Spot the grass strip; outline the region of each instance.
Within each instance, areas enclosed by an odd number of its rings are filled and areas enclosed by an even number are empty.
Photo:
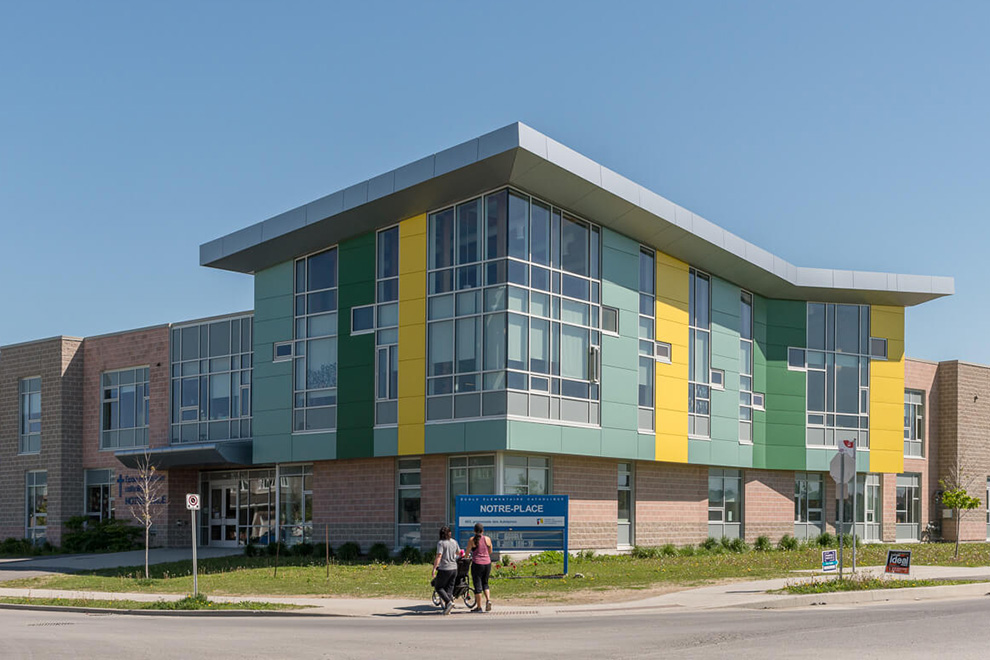
[[[241,610],[264,611],[303,609],[308,606],[280,603],[249,601],[233,603],[211,601],[201,595],[198,597],[189,596],[180,600],[174,601],[159,600],[153,601],[55,598],[15,597],[0,597],[0,604],[55,606],[129,610],[160,610],[165,611],[188,610],[206,610],[210,611],[227,610]]]
[[[823,580],[816,580],[787,586],[781,589],[771,591],[771,593],[783,593],[795,595],[858,591],[893,589],[970,584],[978,582],[974,580],[924,579],[889,579],[866,576],[858,576],[852,578],[842,579],[834,578]]]

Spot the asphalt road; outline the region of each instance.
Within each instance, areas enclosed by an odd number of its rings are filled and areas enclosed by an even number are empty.
[[[447,617],[428,615],[361,618],[255,617],[247,618],[96,615],[0,610],[0,658],[7,660],[26,658],[152,658],[161,659],[282,658],[405,659],[442,656],[478,658],[654,658],[659,657],[757,659],[826,657],[889,658],[990,658],[990,597],[977,599],[775,611],[731,610],[680,612],[667,610],[629,611],[619,614],[580,616],[514,616],[460,613]]]

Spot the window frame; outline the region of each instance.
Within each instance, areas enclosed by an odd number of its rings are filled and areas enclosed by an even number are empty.
[[[31,455],[40,453],[41,449],[43,414],[43,400],[42,391],[43,381],[41,375],[35,375],[18,379],[18,455]],[[32,400],[37,399],[38,416],[37,421],[37,431],[29,430],[35,423],[31,417]],[[33,389],[35,381],[38,389]]]
[[[150,413],[150,364],[104,371],[100,375],[100,400],[99,421],[100,427],[99,449],[104,452],[137,447],[147,447],[149,443]],[[141,386],[141,405],[143,412],[144,424],[125,427],[119,425],[122,411],[120,407],[120,389],[128,385]],[[107,428],[108,420],[106,414],[107,404],[117,403],[117,422],[118,426]],[[133,440],[131,444],[121,444],[121,437],[126,434],[120,432],[129,432]],[[124,373],[133,373],[130,383],[120,383],[121,378]],[[117,390],[116,396],[108,396],[108,391]],[[108,377],[115,378],[117,382],[105,382]],[[135,407],[138,403],[136,392],[135,394]],[[109,438],[116,438],[116,442],[110,442]],[[144,377],[139,381],[138,376]]]
[[[421,547],[423,540],[421,535],[422,527],[422,462],[421,457],[407,457],[403,456],[396,459],[395,548],[400,551],[406,544],[417,548]],[[401,523],[401,505],[404,500],[401,496],[402,491],[419,490],[419,522],[413,523]],[[403,528],[408,528],[407,533],[412,532],[415,526],[415,533],[420,540],[414,544],[401,542],[404,535]],[[402,484],[402,475],[415,474],[419,475],[418,484]],[[415,466],[411,465],[415,461]]]

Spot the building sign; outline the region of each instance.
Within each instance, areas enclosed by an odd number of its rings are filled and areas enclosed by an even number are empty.
[[[837,558],[837,551],[833,549],[822,551],[822,572],[836,572],[838,563]]]
[[[484,525],[486,534],[491,537],[494,551],[507,551],[538,552],[546,550],[558,550],[564,552],[564,572],[567,573],[567,550],[569,497],[565,495],[462,495],[457,497],[455,508],[456,540],[464,548],[473,533],[473,527],[477,523]]]
[[[893,550],[888,550],[885,571],[886,574],[897,574],[910,575],[910,569],[911,551]]]

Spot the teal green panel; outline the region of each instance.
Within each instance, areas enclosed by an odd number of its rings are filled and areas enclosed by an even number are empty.
[[[601,405],[601,421],[603,430],[612,429],[636,431],[638,428],[638,406],[624,403],[616,403],[607,401],[603,401]]]
[[[255,273],[254,278],[254,289],[256,305],[255,311],[257,315],[257,301],[277,296],[292,295],[294,288],[294,262],[290,260]]]
[[[376,233],[370,232],[341,244],[339,250],[339,297],[337,453],[340,458],[370,457],[374,455],[374,365],[375,345],[373,333],[353,336],[350,332],[351,309],[356,306],[373,304],[375,300]]]
[[[398,438],[397,427],[387,427],[383,428],[378,428],[374,429],[374,453],[375,457],[388,456],[394,456],[398,455]]]
[[[602,401],[636,405],[638,400],[638,373],[637,369],[620,368],[602,364]]]
[[[865,473],[869,473],[870,464],[870,459],[869,452],[863,451],[857,451],[856,456],[856,468],[857,472]]]
[[[753,445],[745,444],[740,444],[738,447],[738,465],[745,468],[753,466],[754,455],[754,449]]]
[[[726,315],[735,319],[735,323],[726,325],[725,328],[739,332],[739,319],[741,311],[740,288],[720,278],[712,276],[711,280],[712,286],[711,308],[714,321],[715,314]]]
[[[281,439],[290,434],[291,434],[291,420],[292,412],[290,408],[281,408],[260,412],[256,412],[252,419],[252,428],[256,444],[267,436],[277,436]]]
[[[640,248],[640,244],[636,241],[624,235],[607,228],[602,228],[602,241],[603,249],[613,249],[638,258]],[[631,280],[631,284],[627,283],[626,285],[638,289],[638,275]]]
[[[252,388],[252,403],[255,426],[259,416],[263,413],[274,410],[283,411],[292,409],[292,391],[291,374],[280,373],[269,376],[255,376]],[[290,426],[286,426],[284,431],[292,430]]]
[[[767,362],[766,358],[767,342],[767,299],[761,296],[753,295],[754,332],[753,371],[754,392],[767,393]],[[753,430],[754,449],[753,454],[753,468],[765,468],[766,412],[754,411]]]
[[[616,286],[621,287],[629,291],[638,293],[638,285],[639,271],[638,256],[631,258],[629,254],[605,246],[602,253],[602,279]],[[603,299],[604,304],[612,305],[613,303]]]
[[[739,467],[739,446],[738,442],[732,442],[712,440],[710,450],[710,465],[714,465],[730,467]]]
[[[273,359],[272,343],[276,342],[289,341],[293,340],[293,317],[288,317],[260,320],[256,317],[253,325],[254,337],[254,345],[259,363],[269,362]]]
[[[711,442],[706,440],[701,440],[690,438],[688,440],[688,464],[694,464],[709,465],[711,458]]]
[[[425,450],[426,454],[445,453],[460,453],[465,451],[464,439],[465,435],[464,423],[447,423],[445,424],[429,424],[425,426]]]
[[[609,455],[602,450],[601,430],[591,428],[570,427],[561,427],[561,452],[570,454],[596,456]]]
[[[636,312],[638,309],[638,291],[633,289],[624,287],[610,281],[602,280],[602,304],[620,309],[624,309]]]
[[[712,367],[720,369],[732,369],[738,373],[740,352],[740,336],[736,333],[720,329],[712,331],[711,338]]]
[[[464,423],[465,450],[469,452],[503,450],[508,448],[508,420],[493,419],[468,422]]]
[[[254,316],[256,320],[265,321],[279,319],[287,319],[292,320],[294,314],[293,305],[293,297],[291,293],[262,299],[255,299],[255,305]]]
[[[714,414],[714,400],[713,403],[713,414],[711,418],[711,435],[712,441],[728,441],[737,444],[739,433],[738,406],[733,407],[736,412],[736,417],[723,416]],[[722,391],[717,394],[724,394]]]
[[[814,472],[826,472],[829,470],[831,458],[836,452],[822,449],[808,449],[806,452],[806,470]]]
[[[255,465],[289,462],[292,460],[291,445],[291,436],[287,432],[284,436],[277,439],[273,437],[269,438],[267,442],[260,442],[256,434],[253,441],[253,451],[252,460]]]
[[[602,455],[614,458],[636,460],[639,456],[639,433],[635,430],[603,429],[602,436]]]
[[[768,447],[766,459],[767,469],[799,470],[800,471],[806,470],[806,454],[804,446],[796,447],[779,446],[775,447]]]
[[[638,434],[637,438],[638,444],[638,459],[643,460],[655,460],[656,444],[655,436],[651,434]]]
[[[316,433],[296,434],[292,436],[292,461],[300,461],[332,460],[339,458],[337,450],[337,441],[334,432],[326,432],[324,433]]]
[[[518,451],[553,452],[557,453],[561,452],[562,434],[560,425],[533,423],[514,421],[509,421],[508,426],[508,436],[507,449]]]

